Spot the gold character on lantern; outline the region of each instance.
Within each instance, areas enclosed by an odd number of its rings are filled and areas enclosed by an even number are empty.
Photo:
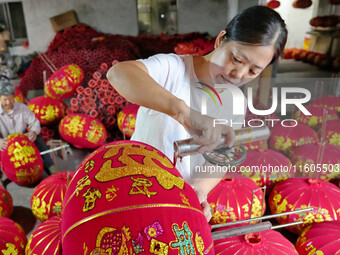
[[[13,155],[10,159],[11,162],[20,162],[22,166],[23,165],[27,164],[28,162],[32,162],[30,159],[36,160],[35,151],[35,149],[31,146],[26,145],[22,146],[19,142],[15,142],[15,145],[13,150],[11,151],[9,151],[9,155]]]
[[[43,221],[48,219],[48,215],[46,215],[46,214],[48,207],[46,204],[46,202],[37,197],[33,196],[32,209],[33,213],[40,219]]]
[[[85,124],[85,118],[83,118],[80,116],[74,116],[70,121],[69,123],[65,123],[64,126],[65,130],[65,134],[71,136],[75,138],[78,137],[82,137],[83,129],[83,128]]]
[[[89,186],[91,184],[91,180],[88,180],[89,176],[87,175],[86,175],[77,182],[76,190],[76,194],[77,198],[79,196],[79,192],[84,189],[85,186]]]
[[[91,121],[91,124],[89,129],[86,133],[86,137],[88,141],[94,143],[94,144],[98,143],[99,140],[103,137],[104,131],[104,127],[95,121]]]
[[[117,188],[117,190],[112,184],[112,188],[108,188],[106,191],[106,197],[107,201],[112,201],[116,196],[117,198],[117,196],[116,192],[120,189]]]
[[[94,160],[91,160],[87,161],[84,168],[84,172],[87,173],[91,171],[93,169],[95,165],[95,161]]]
[[[59,110],[57,107],[55,108],[51,105],[46,106],[48,107],[43,107],[42,111],[41,109],[41,115],[42,113],[41,119],[43,119],[47,121],[52,121],[56,119],[57,117],[58,119],[59,112],[58,114]]]
[[[135,178],[131,177],[131,181],[132,179],[134,182],[131,186],[131,191],[130,189],[129,195],[134,195],[139,194],[146,195],[149,199],[152,195],[156,195],[158,193],[156,192],[152,192],[148,190],[148,187],[150,187],[154,184],[151,181],[145,178]]]
[[[17,249],[16,248],[14,244],[10,243],[6,243],[7,250],[1,250],[2,254],[5,255],[17,255],[19,254]]]
[[[191,206],[189,202],[187,197],[181,192],[180,191],[180,195],[182,199],[182,201],[183,203],[189,206]]]
[[[202,236],[200,236],[199,232],[196,232],[195,237],[195,243],[198,251],[200,255],[204,255],[205,254],[204,249],[205,249],[204,242]]]
[[[85,202],[83,208],[83,212],[86,212],[91,210],[95,207],[95,203],[98,198],[101,198],[102,195],[98,187],[97,191],[95,188],[89,188],[83,195],[84,199],[85,197]]]
[[[104,154],[103,159],[109,159],[104,162],[99,171],[94,178],[100,182],[106,182],[118,179],[119,178],[136,175],[140,174],[140,169],[144,169],[143,174],[146,177],[155,177],[160,185],[164,188],[168,190],[176,186],[181,189],[183,189],[184,185],[183,179],[172,174],[154,162],[156,161],[166,168],[173,168],[172,164],[168,158],[159,154],[155,149],[151,149],[140,145],[126,144],[123,148],[116,145],[114,145]],[[121,162],[124,166],[112,167],[112,158],[118,154],[121,153],[117,160]]]
[[[169,246],[165,243],[157,240],[155,239],[151,239],[150,248],[150,253],[160,255],[166,255],[168,254],[168,250]]]

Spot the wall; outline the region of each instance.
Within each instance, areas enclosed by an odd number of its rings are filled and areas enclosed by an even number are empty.
[[[26,24],[27,32],[30,46],[28,50],[25,50],[21,47],[17,47],[11,51],[12,55],[16,53],[20,55],[34,51],[46,51],[49,43],[54,38],[55,34],[49,19],[51,17],[63,13],[72,9],[76,11],[79,21],[90,25],[101,32],[116,34],[133,35],[138,35],[136,0],[56,0],[22,0]]]

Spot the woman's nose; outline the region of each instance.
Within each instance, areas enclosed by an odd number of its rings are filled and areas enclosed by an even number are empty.
[[[230,77],[234,79],[242,79],[244,77],[245,73],[245,68],[244,68],[238,67],[240,68],[234,68],[230,73]]]

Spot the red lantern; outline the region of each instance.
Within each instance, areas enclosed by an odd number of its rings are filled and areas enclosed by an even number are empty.
[[[179,173],[172,163],[163,153],[148,145],[141,143],[129,141],[118,141],[103,146],[96,150],[83,161],[72,180],[66,194],[63,207],[62,222],[62,243],[63,255],[76,254],[137,254],[144,251],[148,254],[213,254],[213,242],[210,227],[202,211],[197,196],[191,186],[183,181]]]
[[[246,149],[247,150],[264,150],[268,149],[268,145],[267,141],[261,140],[259,141],[252,142],[246,143],[243,144],[243,145]]]
[[[320,223],[314,223],[309,227],[304,230],[301,235],[298,239],[296,244],[296,248],[300,255],[317,254],[336,254],[339,252],[340,242],[340,222],[324,222]]]
[[[268,7],[274,9],[278,8],[280,6],[280,2],[276,0],[271,0],[265,5]]]
[[[61,172],[50,176],[44,179],[34,190],[31,200],[31,204],[33,215],[42,222],[54,216],[61,215],[62,207],[63,202],[67,187],[70,180],[74,174],[73,172]]]
[[[294,127],[289,127],[277,126],[271,130],[271,134],[269,140],[269,147],[275,150],[283,153],[287,155],[291,155],[295,147],[300,146],[306,144],[313,144],[317,142],[318,138],[316,133],[313,129],[308,126],[299,123]]]
[[[67,107],[66,104],[59,100],[53,99],[49,97],[45,96],[42,96],[31,99],[27,104],[29,108],[35,115],[42,125],[47,125],[56,123],[60,120],[65,116],[65,112]]]
[[[217,224],[234,221],[246,219],[250,219],[250,214],[252,211],[252,218],[262,216],[265,211],[265,203],[262,209],[263,194],[262,190],[260,190],[253,180],[245,178],[236,178],[234,179],[224,179],[210,192],[207,200],[212,208],[213,212],[212,218],[210,222],[212,224]],[[254,194],[252,209],[251,205],[253,190],[256,190]]]
[[[62,67],[52,74],[52,75],[47,81],[44,88],[46,95],[54,99],[58,99],[60,100],[64,99],[73,95],[76,89],[81,83],[84,77],[83,71],[78,65],[74,64],[70,64]]]
[[[27,243],[27,239],[25,234],[21,226],[13,221],[5,217],[0,217],[0,250],[4,255],[7,254],[11,255],[12,254],[16,254],[21,255],[25,254],[25,247]]]
[[[247,155],[245,161],[241,163],[238,167],[239,170],[242,175],[250,178],[255,181],[257,185],[261,187],[266,186],[269,193],[274,185],[278,182],[284,180],[293,176],[294,174],[290,167],[291,163],[289,159],[282,154],[273,150],[268,150],[248,150]]]
[[[117,122],[119,129],[126,137],[130,138],[134,132],[135,130],[135,125],[137,114],[139,107],[139,105],[131,104],[122,109],[118,114],[117,117]]]
[[[30,141],[26,135],[22,134],[13,134],[8,136],[7,141],[8,144],[6,149],[1,152],[1,166],[6,175],[8,179],[20,185],[28,186],[34,184],[40,179],[43,172],[43,164],[41,156],[39,151],[34,143]]]
[[[323,122],[323,117],[324,107],[323,107],[319,105],[310,105],[305,107],[311,114],[310,116],[306,115],[304,115],[301,111],[297,111],[294,115],[294,119],[295,119],[300,123],[302,123],[309,126],[313,128],[315,128],[320,124]],[[337,113],[337,111],[335,110],[328,109],[327,118],[327,120],[332,120],[339,119]]]
[[[260,254],[291,255],[298,255],[292,243],[284,237],[279,232],[272,230],[266,230],[258,233],[254,233],[248,234],[241,236],[232,237],[214,241],[215,254],[238,254],[247,255]]]
[[[324,148],[323,156],[320,162],[318,162],[318,155],[322,149],[322,145],[318,143],[319,144],[313,144],[303,145],[295,148],[291,160],[295,167],[296,171],[299,176],[312,177],[316,177],[324,179],[330,179],[338,176],[340,171],[340,157],[339,159],[340,151],[340,147],[334,145],[326,144]]]
[[[60,255],[62,254],[61,249],[61,216],[55,216],[40,224],[32,234],[29,239],[25,250],[25,254],[46,254]]]
[[[335,110],[338,112],[340,112],[340,98],[333,95],[329,95],[325,96],[316,98],[314,104],[322,106],[327,108],[331,110]]]
[[[327,121],[325,129],[325,141],[330,144],[338,146],[340,146],[340,120],[330,120],[332,121]],[[320,127],[319,132],[320,136],[322,135],[321,133],[322,131]]]
[[[326,181],[319,179],[292,178],[278,183],[274,188],[269,197],[269,204],[271,211],[273,214],[291,211],[304,208],[313,207],[313,211],[309,212],[305,215],[301,214],[292,214],[287,216],[276,218],[280,224],[284,224],[303,220],[303,224],[289,227],[287,229],[295,233],[301,233],[303,229],[313,223],[317,223],[325,221],[339,221],[340,213],[340,189],[335,185]]]
[[[13,201],[11,196],[9,192],[4,187],[0,185],[0,217],[9,217],[13,211]]]
[[[103,144],[107,137],[107,132],[105,127],[100,121],[93,117],[83,114],[69,114],[62,119],[59,125],[59,132],[62,138],[66,141],[70,143],[74,146],[78,148],[86,148],[91,149],[96,148]]]
[[[24,103],[25,102],[25,98],[23,94],[18,87],[15,87],[15,91],[14,100],[18,102]]]

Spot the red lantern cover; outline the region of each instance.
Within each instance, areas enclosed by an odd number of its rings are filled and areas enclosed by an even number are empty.
[[[73,95],[76,89],[81,83],[84,77],[83,71],[78,65],[74,64],[70,64],[62,67],[52,74],[52,75],[47,81],[44,88],[46,95],[54,99],[58,99],[60,100],[64,99]]]
[[[293,154],[291,158],[292,163],[295,164],[297,175],[301,176],[310,177],[316,177],[324,179],[328,179],[333,178],[339,176],[340,170],[340,157],[339,159],[340,151],[340,147],[333,145],[329,144],[325,144],[323,155],[321,162],[318,162],[318,155],[321,149],[322,144],[316,143],[318,144],[309,144],[300,146],[295,148]],[[321,164],[318,168],[317,164]]]
[[[294,172],[290,168],[291,162],[287,157],[280,153],[273,150],[269,149],[267,150],[248,150],[247,155],[245,161],[241,163],[238,167],[241,175],[248,177],[255,181],[257,185],[261,187],[266,186],[269,193],[274,185],[278,182],[284,180],[293,176]]]
[[[0,217],[9,217],[13,211],[13,201],[11,196],[9,192],[4,187],[0,185]]]
[[[117,141],[101,147],[88,156],[79,167],[69,186],[64,201],[62,219],[62,243],[63,255],[86,254],[137,254],[143,251],[147,254],[214,254],[210,227],[203,213],[197,196],[191,186],[184,181],[172,163],[163,153],[152,147],[142,143],[130,141]]]
[[[39,151],[34,143],[30,141],[26,135],[17,133],[8,136],[7,141],[8,145],[6,149],[1,152],[1,166],[6,175],[8,179],[20,185],[28,186],[34,184],[40,179],[43,172],[43,164],[41,156]]]
[[[283,153],[287,155],[290,155],[295,147],[300,146],[306,144],[313,144],[317,142],[318,138],[316,133],[313,129],[308,126],[299,123],[294,127],[284,127],[280,125],[276,126],[271,130],[271,134],[269,140],[269,146],[270,148]]]
[[[245,178],[236,178],[234,179],[225,179],[221,180],[219,184],[209,193],[207,200],[211,207],[213,212],[212,219],[210,220],[210,224],[217,224],[234,221],[246,219],[250,219],[250,214],[252,211],[251,217],[253,218],[262,216],[265,211],[265,202],[262,209],[263,193],[256,184],[253,180]],[[252,209],[251,205],[253,190],[256,190],[254,194]]]
[[[259,150],[264,150],[268,149],[268,144],[266,140],[262,140],[253,142],[245,143],[243,145],[246,149],[247,150],[256,150],[261,149]]]
[[[61,216],[55,216],[40,224],[32,234],[29,239],[25,250],[25,254],[30,255],[39,254],[43,255],[44,254],[49,255],[47,254],[56,255],[62,255],[61,248]]]
[[[248,234],[240,236],[232,237],[214,241],[215,254],[238,254],[247,255],[260,254],[291,255],[296,255],[298,254],[292,243],[283,236],[283,235],[276,231],[272,230],[260,231],[262,232]]]
[[[23,94],[18,87],[15,87],[15,91],[14,100],[18,102],[24,103],[25,102],[25,98]]]
[[[34,216],[42,222],[54,216],[61,215],[62,210],[62,206],[67,187],[70,180],[73,176],[75,172],[59,172],[48,177],[39,183],[34,190],[31,200],[31,205],[32,211]]]
[[[91,149],[96,148],[103,144],[107,137],[107,132],[105,127],[100,121],[93,117],[83,114],[69,114],[62,119],[59,125],[59,132],[62,138],[66,141],[70,143],[74,146],[78,148],[86,148]]]
[[[324,107],[323,107],[319,105],[310,105],[305,107],[311,114],[310,116],[306,115],[304,115],[301,111],[297,111],[294,115],[294,119],[301,123],[302,123],[309,126],[313,128],[315,128],[320,124],[323,122],[323,117]],[[337,111],[335,110],[328,109],[327,118],[327,120],[332,120],[339,119],[337,113]]]
[[[340,120],[330,120],[332,121],[327,121],[325,129],[325,141],[330,144],[338,146],[340,146]],[[320,127],[319,132],[320,136],[322,135],[321,133],[322,131]]]
[[[10,255],[14,254],[23,255],[25,254],[25,247],[27,243],[27,239],[25,234],[21,226],[13,221],[5,217],[0,217],[0,250],[4,255],[8,254]]]
[[[119,130],[127,137],[130,138],[134,132],[135,130],[135,125],[137,114],[139,107],[139,105],[131,104],[122,109],[118,114],[117,117],[117,122]]]
[[[313,211],[308,212],[306,215],[300,214],[293,214],[286,216],[277,218],[278,222],[282,224],[290,223],[303,220],[303,224],[289,227],[287,229],[295,233],[301,233],[304,228],[315,222],[316,223],[327,221],[339,221],[340,213],[340,189],[335,185],[321,179],[292,178],[278,183],[274,188],[269,197],[269,205],[272,213],[274,214],[312,207],[313,207]]]
[[[67,107],[66,104],[59,100],[53,99],[49,97],[45,96],[42,96],[31,99],[27,104],[29,108],[35,115],[42,125],[47,125],[56,123],[60,120],[65,116],[65,112]]]
[[[300,255],[318,254],[322,255],[331,254],[338,254],[340,245],[340,222],[324,222],[320,223],[314,223],[303,231],[301,235],[298,239],[296,244],[296,248]]]
[[[314,104],[322,106],[327,108],[331,110],[335,110],[338,112],[340,112],[340,98],[333,95],[329,95],[325,96],[316,98]]]

